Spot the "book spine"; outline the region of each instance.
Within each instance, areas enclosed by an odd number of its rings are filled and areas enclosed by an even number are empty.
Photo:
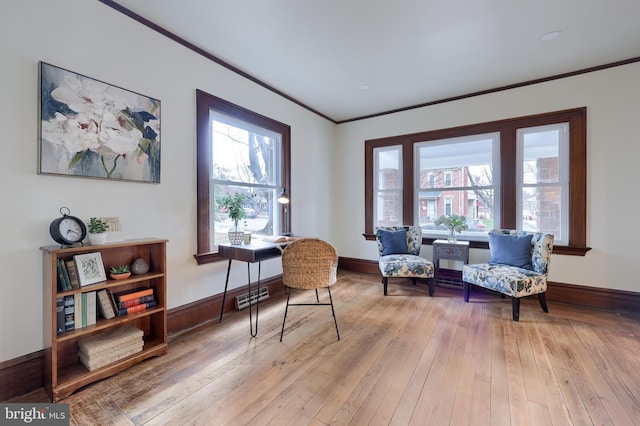
[[[69,278],[72,289],[76,289],[80,288],[80,285],[76,267],[75,263],[76,262],[72,259],[65,261]]]
[[[64,278],[65,284],[68,290],[71,290],[72,288],[65,261],[61,259],[59,259]]]
[[[64,297],[56,297],[56,313],[57,335],[65,333],[65,314]]]
[[[87,326],[96,324],[97,311],[96,300],[96,291],[92,291],[90,292],[84,293],[86,296],[86,309],[85,313],[86,323]]]
[[[118,307],[120,309],[125,309],[134,306],[150,302],[155,300],[155,298],[153,294],[151,294],[151,295],[139,297],[139,298],[126,301],[118,303]]]
[[[119,316],[119,311],[117,308],[117,302],[116,302],[114,294],[108,289],[107,288],[107,293],[109,297],[112,308],[114,312],[114,315]]]
[[[77,293],[73,295],[74,299],[74,315],[77,320],[75,323],[75,329],[83,328],[83,323],[82,319],[84,314],[83,297],[82,293]]]
[[[102,316],[106,319],[112,319],[115,315],[113,308],[111,305],[111,301],[109,300],[109,296],[106,289],[102,289],[97,292],[97,304],[98,310]]]
[[[147,288],[145,289],[141,289],[141,290],[129,293],[121,294],[123,293],[115,293],[114,295],[118,303],[123,302],[134,299],[153,294],[153,288]]]
[[[154,301],[144,304],[138,305],[128,308],[119,310],[119,316],[123,316],[125,315],[143,311],[150,308],[155,307],[158,303]]]
[[[61,260],[57,258],[57,269],[59,285],[62,289],[62,291],[66,291],[69,290],[66,286],[66,285],[63,272],[62,273]]]
[[[68,295],[64,297],[64,304],[65,326],[65,331],[71,331],[75,329],[75,322],[74,295]]]

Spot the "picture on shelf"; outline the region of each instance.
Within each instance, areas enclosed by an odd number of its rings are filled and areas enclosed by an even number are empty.
[[[107,280],[105,269],[103,265],[101,254],[99,251],[94,253],[89,253],[77,255],[74,256],[74,260],[76,264],[79,281],[81,286],[92,284]]]

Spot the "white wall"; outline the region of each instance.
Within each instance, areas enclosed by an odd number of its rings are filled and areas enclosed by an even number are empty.
[[[639,292],[640,281],[635,274],[636,248],[640,235],[640,200],[638,196],[638,171],[640,167],[640,105],[639,62],[624,66],[573,77],[438,105],[340,125],[336,142],[336,181],[342,183],[336,205],[344,206],[342,215],[350,220],[336,220],[335,240],[342,256],[375,260],[378,255],[374,242],[364,240],[364,158],[363,140],[451,127],[587,106],[587,161],[588,165],[587,200],[587,245],[593,248],[584,257],[553,255],[549,279],[556,282]],[[471,249],[471,262],[488,260],[488,250]],[[431,247],[424,246],[422,255],[431,258]]]
[[[331,241],[331,179],[326,176],[331,160],[330,148],[335,136],[335,125],[249,81],[234,74],[97,1],[77,0],[4,0],[0,16],[0,120],[2,153],[0,157],[0,194],[3,201],[0,210],[0,268],[3,277],[0,283],[0,362],[42,349],[42,255],[38,247],[55,244],[47,232],[50,222],[57,217],[61,206],[68,206],[74,215],[86,220],[89,216],[119,216],[123,227],[122,238],[157,237],[168,239],[168,307],[172,308],[223,292],[226,262],[198,266],[193,257],[196,250],[196,179],[195,90],[200,89],[287,124],[292,127],[292,188],[288,188],[291,196],[292,229],[298,234],[318,236]],[[161,184],[150,184],[37,175],[38,115],[38,66],[39,60],[161,100]],[[246,267],[234,263],[229,287],[246,286]],[[267,261],[263,266],[263,278],[282,272],[278,261]]]

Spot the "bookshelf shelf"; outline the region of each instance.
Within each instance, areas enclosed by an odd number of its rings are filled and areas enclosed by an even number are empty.
[[[118,373],[145,359],[165,354],[167,350],[166,309],[166,239],[142,239],[124,241],[111,244],[66,248],[55,246],[40,247],[43,253],[44,326],[44,380],[45,388],[53,402],[63,399],[78,389],[86,385]],[[157,306],[142,311],[109,319],[97,318],[95,324],[57,334],[57,298],[75,294],[106,289],[115,292],[130,290],[141,287],[153,288]],[[58,290],[58,276],[57,267],[58,259],[67,260],[72,259],[74,255],[100,252],[105,269],[124,264],[130,264],[138,257],[144,258],[150,266],[150,272],[121,280],[108,279],[97,283],[65,291]],[[80,362],[78,354],[78,340],[114,330],[125,325],[132,325],[143,331],[144,346],[142,351],[91,371]]]

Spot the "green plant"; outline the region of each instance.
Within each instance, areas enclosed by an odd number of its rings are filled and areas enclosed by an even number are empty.
[[[128,265],[121,265],[119,266],[115,266],[110,268],[109,272],[112,274],[122,274],[130,272],[130,266]]]
[[[89,220],[88,227],[88,232],[93,234],[106,232],[108,229],[108,223],[104,220],[95,217],[91,217]]]
[[[246,202],[250,200],[249,196],[245,194],[237,192],[233,194],[225,194],[217,198],[216,200],[219,210],[225,209],[228,214],[230,218],[234,220],[237,225],[237,220],[244,218],[246,214],[243,207]]]

